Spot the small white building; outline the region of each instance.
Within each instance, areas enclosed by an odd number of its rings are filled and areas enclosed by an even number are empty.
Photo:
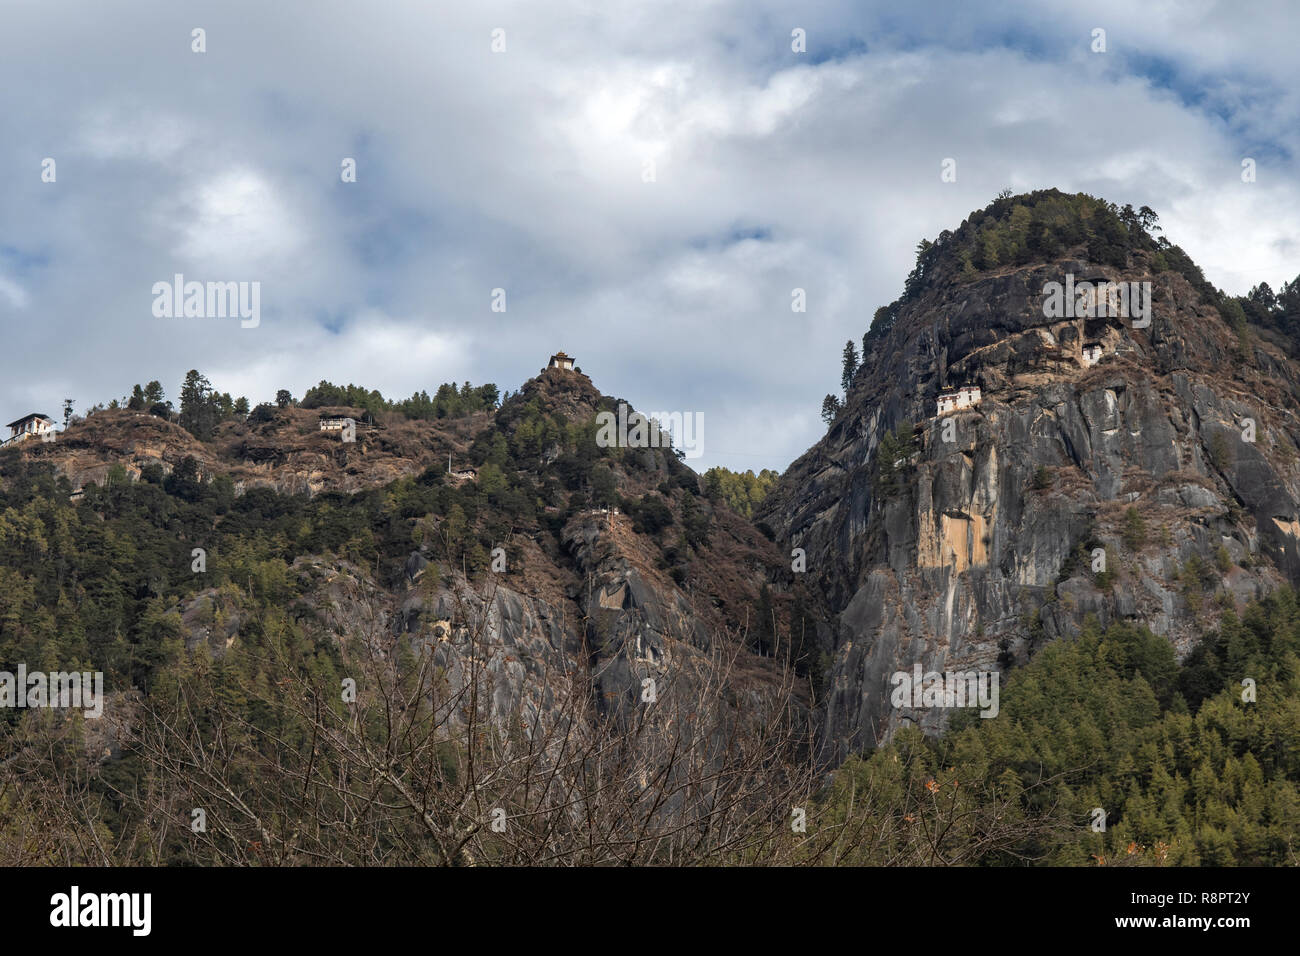
[[[1090,367],[1096,365],[1100,360],[1104,353],[1104,349],[1100,342],[1088,342],[1083,345],[1082,350],[1082,360],[1085,367]]]
[[[477,470],[471,467],[459,469],[453,467],[452,455],[449,451],[448,457],[447,474],[458,481],[469,480],[473,480],[477,478]]]
[[[40,437],[52,432],[55,424],[53,419],[46,415],[39,413],[31,413],[7,425],[12,432],[6,443],[20,442],[32,437]]]
[[[330,417],[321,417],[319,427],[321,431],[341,431],[346,428],[352,419],[345,417]]]
[[[971,407],[981,402],[981,393],[980,386],[963,386],[954,390],[948,390],[940,393],[937,400],[937,415],[943,415],[950,412]]]
[[[548,368],[558,368],[571,371],[574,370],[574,359],[562,351],[560,351],[550,357]]]

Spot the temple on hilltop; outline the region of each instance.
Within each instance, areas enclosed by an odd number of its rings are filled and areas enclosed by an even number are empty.
[[[574,370],[574,359],[561,350],[550,357],[548,368],[558,368],[571,371]]]
[[[40,413],[31,413],[8,424],[12,435],[2,443],[7,444],[20,442],[29,438],[43,436],[54,429],[54,420],[48,416]]]

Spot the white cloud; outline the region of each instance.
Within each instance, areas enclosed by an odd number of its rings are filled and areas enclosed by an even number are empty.
[[[98,160],[137,160],[156,164],[173,161],[196,137],[186,120],[180,117],[150,111],[145,104],[136,104],[133,108],[104,104],[82,118],[80,132],[81,146],[91,158]]]
[[[0,275],[0,296],[4,297],[14,309],[25,309],[30,301],[28,293],[17,283]]]
[[[41,314],[63,332],[57,351],[38,344],[0,356],[0,407],[31,404],[53,367],[85,406],[155,377],[174,387],[196,365],[221,389],[260,400],[328,378],[402,395],[449,380],[493,381],[512,390],[563,346],[608,393],[707,414],[709,464],[783,467],[819,437],[821,396],[837,387],[844,339],[860,340],[876,308],[899,295],[918,240],[955,226],[1003,187],[1081,190],[1158,210],[1167,233],[1229,291],[1294,278],[1300,238],[1300,61],[1291,51],[1298,15],[1278,4],[1242,17],[1234,4],[1013,3],[999,9],[950,1],[898,9],[827,0],[805,4],[673,1],[656,8],[535,0],[449,8],[417,0],[395,0],[380,11],[337,0],[315,3],[309,29],[291,6],[231,0],[207,12],[208,54],[189,53],[188,27],[163,0],[113,7],[81,0],[58,22],[19,5],[0,34],[0,169],[12,170],[0,212],[0,304]],[[149,314],[151,284],[180,270],[196,280],[262,280],[264,321],[256,331],[210,323],[161,323]],[[33,156],[59,158],[59,183],[39,184]],[[791,25],[808,29],[809,55],[789,52]],[[1259,157],[1259,182],[1240,184],[1239,160]],[[1089,53],[1090,29],[1106,26],[1110,53]],[[506,26],[510,52],[490,54],[489,30]],[[489,313],[488,294],[506,286],[510,312]],[[343,156],[358,158],[358,183],[338,181]],[[809,312],[790,312],[790,289],[807,289]],[[943,158],[958,159],[958,182],[939,182]],[[657,183],[641,182],[644,159],[656,159]]]
[[[205,264],[211,268],[243,270],[281,262],[299,251],[303,242],[297,214],[265,176],[249,168],[238,168],[215,176],[197,187],[190,201],[173,210],[173,214],[186,217],[179,253],[191,262]]]

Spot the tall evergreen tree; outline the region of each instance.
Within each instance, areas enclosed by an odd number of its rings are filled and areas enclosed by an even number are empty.
[[[853,379],[858,367],[858,358],[853,340],[848,340],[845,345],[842,360],[842,389],[847,397],[851,387]]]
[[[192,369],[187,373],[181,391],[180,425],[201,441],[206,441],[211,438],[219,419],[219,410],[214,399],[212,386],[205,376]]]
[[[833,423],[840,413],[841,408],[841,404],[838,398],[832,394],[827,394],[823,401],[821,412],[822,421],[829,427]]]

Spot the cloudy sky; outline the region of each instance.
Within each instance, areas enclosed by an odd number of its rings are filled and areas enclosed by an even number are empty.
[[[703,412],[705,454],[694,467],[783,468],[821,435],[820,398],[838,387],[840,351],[901,288],[919,240],[955,226],[1000,191],[1056,187],[1157,209],[1167,236],[1187,249],[1215,284],[1235,293],[1300,274],[1300,59],[1294,51],[1300,12],[1284,3],[926,3],[538,0],[520,2],[176,0],[1,0],[0,38],[0,417],[105,402],[157,377],[174,399],[185,370],[196,366],[221,390],[262,402],[284,387],[299,395],[320,379],[361,384],[398,398],[451,379],[516,388],[563,348],[603,391],[644,408]],[[253,329],[226,318],[155,318],[152,286],[179,273],[188,280],[261,282],[261,324]],[[791,312],[793,288],[806,289],[807,312]],[[957,182],[941,182],[943,159],[957,160]],[[1257,182],[1241,182],[1244,157],[1257,161]],[[340,181],[344,158],[356,160],[356,183]],[[506,312],[492,312],[493,289],[505,289]],[[806,53],[792,50],[792,30],[806,31]],[[205,30],[206,53],[193,52],[193,29]],[[1095,28],[1104,29],[1106,52],[1093,52]],[[55,182],[42,181],[45,159],[54,159]]]

